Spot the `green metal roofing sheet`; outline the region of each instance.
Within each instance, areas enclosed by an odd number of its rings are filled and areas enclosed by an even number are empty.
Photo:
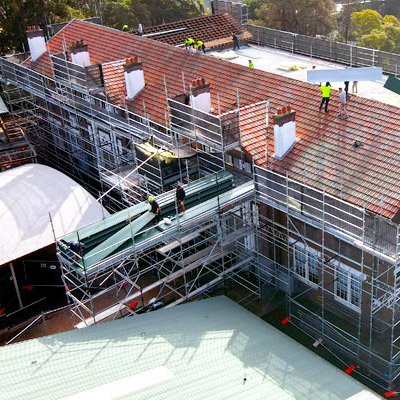
[[[59,250],[72,261],[72,253],[68,246],[68,241],[79,240],[85,244],[83,260],[73,262],[72,266],[78,270],[89,269],[106,258],[132,245],[132,237],[148,225],[155,215],[148,211],[150,207],[149,203],[144,202],[114,214],[63,238],[63,242],[59,246]],[[211,198],[216,198],[217,195],[229,191],[233,184],[233,177],[228,171],[222,171],[216,174],[208,176],[184,186],[186,194],[185,203],[187,211],[181,218],[185,220],[192,210],[201,207]],[[175,190],[161,195],[158,199],[161,209],[161,217],[172,216],[173,221],[176,216]],[[135,242],[143,240],[156,231],[151,230],[135,238]],[[160,230],[166,229],[161,224]],[[215,204],[217,207],[218,199]]]
[[[400,94],[400,80],[395,77],[391,75],[390,75],[386,81],[383,87],[397,94]]]
[[[191,400],[218,399],[247,400],[259,399],[276,400],[373,400],[381,398],[349,376],[238,305],[225,297],[217,297],[110,322],[82,329],[33,340],[0,348],[0,396],[2,400],[51,400],[55,399],[74,400],[112,400],[117,399],[158,400]],[[248,381],[243,383],[244,373]]]

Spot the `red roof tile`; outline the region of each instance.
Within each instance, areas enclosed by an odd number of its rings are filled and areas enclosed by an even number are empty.
[[[145,89],[128,105],[132,111],[142,114],[144,101],[149,118],[164,124],[166,101],[163,80],[165,76],[168,95],[172,97],[183,92],[182,73],[184,77],[186,90],[192,80],[204,76],[211,84],[212,107],[217,110],[217,94],[219,95],[221,112],[229,111],[236,102],[236,94],[239,89],[241,107],[265,100],[270,100],[270,113],[274,113],[279,106],[290,104],[296,112],[297,135],[299,139],[291,152],[280,162],[270,157],[273,152],[273,126],[271,117],[266,136],[259,108],[242,127],[242,145],[258,165],[265,165],[266,140],[268,135],[268,167],[279,172],[318,188],[325,188],[329,193],[380,214],[392,219],[400,209],[400,156],[398,150],[400,146],[400,108],[352,95],[349,104],[350,117],[346,120],[337,118],[338,102],[338,92],[333,90],[329,114],[319,113],[320,91],[315,85],[238,65],[206,55],[189,53],[182,49],[152,40],[79,20],[74,20],[51,39],[49,47],[52,54],[62,52],[63,37],[68,45],[74,40],[84,39],[88,46],[92,63],[110,63],[104,69],[106,86],[110,99],[117,104],[124,103],[124,79],[119,60],[136,55],[142,60],[146,83]],[[32,65],[35,70],[52,74],[47,53]],[[354,149],[353,145],[356,140],[362,142],[363,146]]]
[[[159,32],[160,34],[150,36],[152,39],[173,45],[182,45],[189,36],[195,40],[200,40],[204,42],[206,47],[208,48],[221,46],[228,43],[232,43],[232,33],[236,33],[239,39],[249,39],[251,35],[234,17],[228,14],[219,14],[190,19],[166,24],[149,27],[143,30],[143,34],[153,34]],[[169,32],[162,34],[161,32]]]

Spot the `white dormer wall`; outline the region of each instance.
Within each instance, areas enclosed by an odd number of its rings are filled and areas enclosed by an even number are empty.
[[[206,93],[201,93],[197,95],[191,95],[191,103],[195,109],[197,109],[207,113],[211,113],[211,97],[210,92],[204,92]]]
[[[129,72],[127,71],[124,72],[125,80],[126,87],[127,97],[130,100],[134,98],[145,86],[144,74],[143,69],[137,69]]]
[[[45,53],[47,49],[46,44],[43,33],[42,31],[37,31],[38,33],[41,32],[41,34],[38,34],[32,37],[28,37],[28,44],[31,56],[32,61],[36,61],[39,58]]]
[[[274,157],[279,160],[285,157],[290,151],[293,147],[296,141],[296,131],[295,112],[291,112],[280,115],[274,115],[274,151],[275,149]]]
[[[87,66],[91,65],[89,53],[89,51],[83,50],[75,53],[71,53],[71,56],[72,62],[81,66]]]

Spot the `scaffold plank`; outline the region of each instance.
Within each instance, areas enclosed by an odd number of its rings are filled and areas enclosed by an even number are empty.
[[[174,240],[174,241],[164,246],[160,247],[157,251],[162,254],[165,254],[170,251],[178,247],[182,244],[184,244],[200,236],[200,232],[201,233],[216,226],[217,224],[216,222],[207,225],[193,232],[192,232],[178,240]]]

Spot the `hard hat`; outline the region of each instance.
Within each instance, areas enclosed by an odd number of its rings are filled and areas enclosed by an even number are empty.
[[[149,196],[148,201],[151,202],[155,199],[151,196]]]

